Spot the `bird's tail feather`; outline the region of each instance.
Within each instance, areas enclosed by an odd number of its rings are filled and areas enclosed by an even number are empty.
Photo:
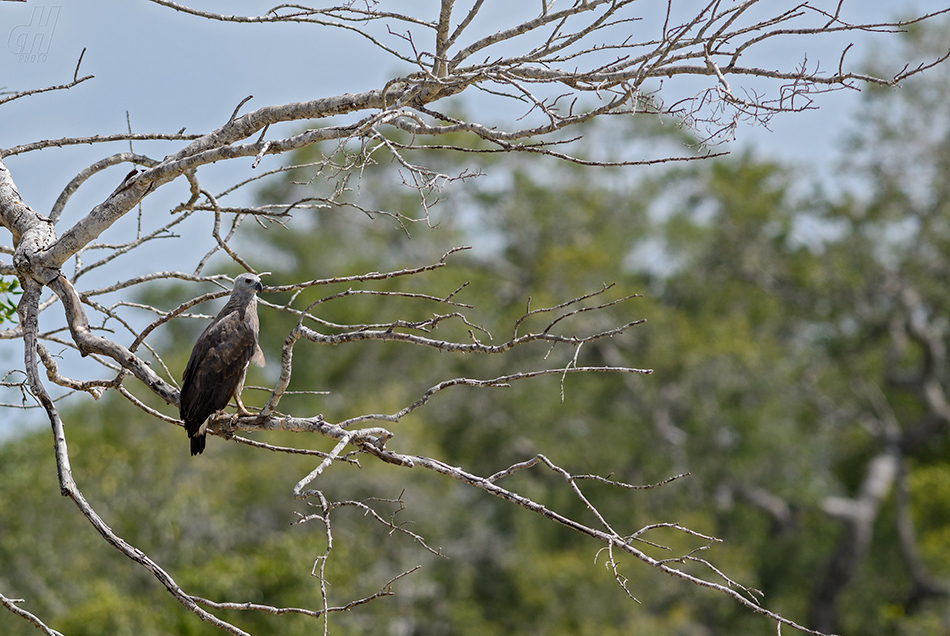
[[[191,455],[194,456],[202,453],[205,448],[206,438],[206,433],[199,433],[194,436],[190,438],[191,451]]]

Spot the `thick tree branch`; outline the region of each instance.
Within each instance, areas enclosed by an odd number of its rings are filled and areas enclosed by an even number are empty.
[[[150,572],[186,609],[230,634],[245,633],[199,606],[325,617],[388,594],[396,576],[374,594],[337,607],[329,604],[324,568],[332,545],[330,511],[342,506],[357,507],[391,531],[404,531],[363,502],[331,502],[311,486],[336,463],[364,453],[397,466],[428,471],[479,489],[596,540],[616,581],[632,597],[617,556],[624,553],[660,572],[718,592],[782,625],[817,634],[761,606],[756,591],[740,586],[699,555],[717,540],[676,524],[652,524],[635,531],[622,530],[580,487],[585,478],[624,489],[635,487],[606,478],[571,474],[541,454],[484,478],[426,455],[396,452],[385,445],[396,433],[366,423],[394,424],[426,405],[435,394],[453,387],[497,387],[550,374],[564,377],[578,373],[648,374],[609,351],[607,364],[582,360],[594,343],[618,337],[642,321],[623,316],[611,323],[565,329],[583,316],[603,314],[631,297],[584,306],[607,289],[539,309],[526,308],[507,339],[496,344],[456,297],[462,286],[447,294],[352,288],[327,295],[302,309],[293,303],[308,289],[329,284],[359,285],[416,275],[443,267],[450,252],[435,264],[343,277],[316,278],[268,287],[267,292],[289,292],[290,301],[261,306],[295,316],[282,347],[280,373],[260,414],[248,418],[217,414],[211,430],[227,438],[237,431],[283,431],[322,435],[335,443],[330,451],[309,451],[318,465],[298,482],[293,494],[317,502],[313,521],[326,526],[327,549],[315,565],[324,607],[314,610],[191,598],[155,561],[117,536],[89,505],[72,477],[63,421],[38,371],[42,363],[50,383],[97,398],[112,388],[157,420],[178,422],[133,394],[143,386],[173,407],[179,400],[172,373],[156,353],[156,370],[137,351],[158,349],[155,332],[202,302],[222,297],[226,291],[204,293],[168,311],[122,294],[146,284],[160,293],[162,281],[218,282],[222,277],[199,276],[219,251],[244,270],[262,266],[240,246],[241,220],[289,224],[293,213],[315,215],[320,208],[386,214],[401,223],[412,216],[361,202],[356,184],[377,163],[390,160],[419,198],[417,216],[425,222],[442,186],[476,174],[463,167],[456,176],[435,151],[536,153],[582,165],[629,166],[708,157],[691,151],[637,155],[622,147],[617,158],[583,150],[582,124],[606,117],[647,117],[684,126],[710,142],[729,137],[740,119],[766,123],[772,115],[812,108],[815,93],[870,83],[891,86],[945,59],[909,67],[889,78],[849,70],[842,51],[828,73],[792,54],[788,65],[768,69],[755,56],[768,45],[795,43],[836,33],[893,32],[917,21],[849,25],[841,19],[841,1],[830,11],[808,1],[777,10],[765,0],[711,1],[677,18],[669,1],[666,18],[650,32],[636,0],[595,0],[534,4],[531,15],[513,11],[508,21],[481,32],[486,2],[474,0],[459,14],[454,0],[442,0],[432,16],[409,16],[371,2],[321,8],[282,4],[259,16],[223,15],[164,0],[152,2],[203,19],[242,24],[291,23],[358,34],[406,70],[372,90],[260,107],[240,115],[248,99],[222,110],[221,126],[201,134],[165,133],[96,135],[40,140],[0,151],[0,158],[56,147],[121,142],[176,142],[174,150],[160,161],[146,154],[111,151],[68,178],[47,218],[22,201],[7,166],[0,159],[0,223],[11,235],[0,274],[17,276],[24,291],[18,309],[20,325],[0,333],[0,339],[22,338],[26,385],[50,419],[60,488],[111,546]],[[399,342],[440,353],[500,354],[535,343],[567,351],[547,368],[493,373],[485,379],[461,375],[427,382],[415,397],[390,412],[354,414],[339,422],[276,411],[292,380],[296,346],[345,345],[359,341]],[[920,315],[921,303],[906,294],[906,337],[920,348],[925,364],[913,383],[930,412],[916,425],[896,432],[891,425],[854,498],[827,498],[823,510],[844,522],[847,542],[817,588],[830,602],[816,612],[815,628],[833,624],[833,601],[866,552],[882,505],[901,473],[901,454],[950,423],[950,407],[938,373],[946,365],[941,336]],[[222,198],[278,169],[255,176],[238,175],[217,194],[202,184],[204,166],[226,161],[256,170],[264,158],[316,146],[317,159],[303,158],[292,169],[326,181],[324,190],[282,206],[231,204]],[[214,215],[206,257],[185,267],[179,262],[155,263],[145,275],[115,269],[121,258],[158,238],[170,238],[185,222]],[[437,313],[349,326],[317,314],[327,302],[367,295],[452,306]],[[498,483],[519,471],[542,466],[564,479],[591,524],[565,515]],[[189,194],[149,231],[139,227],[130,241],[102,238],[161,187],[184,176]],[[122,162],[138,166],[71,225],[62,214],[80,188],[96,188],[90,177]],[[68,378],[41,341],[62,343],[70,355],[92,356],[104,366],[104,378]],[[700,545],[680,555],[659,560],[638,549],[660,527],[676,530]],[[476,90],[498,107],[500,122],[462,116],[453,102],[439,113],[433,103]],[[914,534],[904,501],[899,512],[899,530],[917,587],[930,591],[933,586],[915,559]],[[761,488],[734,489],[784,525],[790,520],[790,506]],[[78,63],[71,83],[16,93],[0,103],[82,83]],[[0,604],[53,635],[43,622],[0,595]],[[79,289],[89,272],[104,276],[118,271],[117,282]],[[62,306],[61,321],[40,333],[40,314]],[[682,445],[687,434],[667,421],[662,429],[670,443]],[[303,452],[244,439],[240,442],[279,452]],[[463,335],[439,338],[431,332],[441,325]],[[81,259],[92,248],[106,255],[88,265]],[[127,346],[108,330],[115,324],[132,342]],[[72,279],[62,273],[68,262],[76,264]],[[147,312],[145,321],[129,317],[126,312]],[[46,286],[57,296],[43,299]],[[639,39],[629,35],[643,25]]]

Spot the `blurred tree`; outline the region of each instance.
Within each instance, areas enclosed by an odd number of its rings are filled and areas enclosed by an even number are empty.
[[[560,462],[595,462],[630,482],[688,469],[694,476],[674,489],[651,494],[669,510],[689,511],[702,527],[747,551],[730,553],[730,563],[789,616],[806,616],[818,630],[869,633],[926,631],[946,622],[946,509],[939,475],[946,475],[947,411],[944,387],[947,309],[943,291],[947,261],[948,85],[944,72],[908,83],[903,93],[870,92],[843,183],[855,184],[860,194],[808,192],[802,173],[746,156],[661,175],[645,183],[600,182],[570,168],[531,172],[512,166],[509,179],[471,185],[464,204],[483,210],[473,225],[493,250],[481,266],[506,275],[507,287],[494,291],[498,313],[518,311],[517,301],[531,288],[575,295],[613,265],[615,281],[652,292],[637,306],[651,321],[624,342],[603,341],[592,347],[603,360],[650,359],[657,373],[647,382],[567,383],[566,392],[581,391],[595,406],[584,413],[536,400],[539,387],[524,387],[491,404],[451,396],[427,414],[445,457],[490,472],[500,450],[543,447]],[[537,594],[513,582],[513,575],[531,567],[498,547],[532,545],[531,532],[519,526],[524,542],[509,537],[513,527],[483,514],[505,530],[493,543],[495,555],[471,567],[506,579],[501,597],[525,599]],[[910,32],[903,58],[924,59],[947,50],[940,29]],[[756,621],[719,609],[727,634]],[[482,598],[482,616],[499,615],[497,597]],[[606,434],[612,442],[605,447],[586,442]],[[519,405],[537,417],[517,419]]]
[[[456,214],[444,220],[429,211],[430,182],[418,183],[425,223],[444,222],[438,246],[402,210],[420,205],[388,190],[400,173],[372,163],[375,150],[388,149],[410,180],[442,177],[409,160],[418,149],[442,170],[454,160],[441,147],[411,147],[423,121],[438,120],[446,147],[465,125],[424,108],[445,87],[439,75],[417,77],[416,118],[399,111],[405,136],[373,127],[357,152],[342,142],[333,156],[299,154],[293,178],[324,171],[347,173],[302,191],[286,182],[272,188],[261,207],[223,210],[239,219],[250,213],[272,221],[269,241],[213,231],[216,247],[244,266],[238,251],[275,264],[275,277],[304,282],[275,288],[264,348],[286,352],[281,381],[270,376],[266,391],[292,412],[321,412],[328,417],[290,418],[269,410],[220,433],[279,428],[226,445],[199,467],[151,450],[171,443],[149,425],[176,391],[116,341],[92,338],[79,301],[121,324],[117,310],[93,299],[144,279],[80,296],[64,276],[39,280],[87,244],[56,240],[6,181],[7,208],[36,220],[17,239],[54,259],[52,270],[18,258],[32,295],[21,307],[28,359],[31,384],[54,425],[59,480],[103,537],[139,563],[207,624],[182,620],[151,575],[100,576],[117,556],[85,525],[60,525],[53,514],[19,515],[36,498],[36,438],[5,447],[0,480],[0,559],[0,586],[28,592],[69,633],[209,633],[215,629],[311,633],[333,601],[384,597],[395,580],[399,612],[382,602],[336,620],[349,632],[435,633],[761,633],[766,620],[733,602],[762,612],[756,592],[719,577],[721,572],[766,592],[770,607],[824,630],[925,630],[943,622],[947,506],[942,504],[948,412],[942,384],[946,328],[938,275],[945,270],[943,200],[870,158],[867,164],[880,185],[871,198],[794,198],[795,174],[748,156],[630,183],[615,173],[596,175],[556,162],[527,165],[488,155],[502,171],[449,202]],[[193,194],[175,213],[223,212],[217,200],[197,185],[193,166],[219,158],[256,155],[234,128],[263,118],[260,111],[233,120],[165,162],[122,156],[147,167],[142,176],[130,175],[98,210],[119,217],[165,179],[185,174]],[[124,366],[116,378],[80,385],[56,373],[54,358],[34,337],[64,341],[37,329],[41,282],[53,286],[70,309],[71,344]],[[38,355],[56,383],[95,394],[113,388],[142,409],[128,416],[109,392],[102,408],[82,407],[71,413],[90,435],[73,434],[75,474],[84,476],[85,496],[74,487],[59,412],[38,378]],[[421,268],[418,277],[364,276],[341,281],[316,279],[404,266],[407,253],[436,258],[452,245],[445,237],[481,240],[483,253],[462,260],[468,269]],[[481,364],[404,346],[439,332],[439,349],[482,348],[508,340],[514,334],[553,335]],[[615,562],[613,550],[630,548],[645,563],[675,576],[715,579],[720,594],[686,596],[678,579],[642,580],[642,563]],[[596,467],[624,484],[650,483],[687,470],[694,474],[649,494],[565,472],[557,467]],[[539,358],[562,372],[517,382],[489,402],[475,388],[482,378],[524,379]],[[647,359],[658,371],[647,383],[631,375],[596,379],[566,372],[574,365],[634,371],[630,363]],[[157,327],[190,308],[175,289],[149,292]],[[449,485],[374,461],[357,473],[347,442],[368,456],[453,476]],[[286,479],[312,470],[321,487],[298,505],[279,495],[295,487]],[[716,77],[725,102],[744,113],[707,46],[697,73]],[[320,344],[350,344],[298,355],[289,378],[290,337],[302,335]],[[120,385],[127,370],[160,395],[135,396]],[[399,437],[371,429],[352,437],[356,425],[379,420],[399,423]],[[334,438],[279,447],[295,427]],[[711,24],[722,21],[719,38],[740,15],[711,4]],[[306,147],[319,128],[274,142],[274,148]],[[427,394],[433,377],[463,379],[456,391]],[[482,496],[471,484],[545,515],[530,519],[512,505]],[[286,233],[279,227],[295,207],[313,212]],[[386,217],[364,224],[340,213],[351,208]],[[640,138],[596,122],[613,143]],[[69,555],[37,569],[49,544]],[[400,409],[424,394],[430,407],[407,416]],[[422,552],[428,571],[402,583]],[[652,319],[650,328],[626,332],[641,311]],[[610,526],[614,519],[642,531],[623,537]],[[636,289],[650,290],[650,299],[619,304]],[[253,613],[219,598],[259,601]],[[357,165],[364,180],[357,198],[349,176]],[[181,347],[170,347],[165,361],[180,369]],[[339,100],[347,108],[377,108],[366,94],[361,103]],[[644,602],[640,613],[621,603],[629,593]],[[75,226],[83,232],[102,220],[93,214]],[[285,452],[290,459],[268,463],[266,450]],[[448,2],[436,34],[448,36]],[[411,528],[398,513],[404,505],[415,511]],[[280,117],[299,118],[299,105],[286,105]],[[259,156],[272,147],[262,123]],[[335,336],[300,330],[304,320]],[[76,576],[55,580],[65,562]],[[505,136],[494,129],[484,136],[497,145]],[[932,189],[945,175],[934,161]],[[464,314],[431,314],[471,304]],[[513,470],[534,456],[534,470]],[[715,553],[716,571],[699,557]],[[121,257],[126,245],[102,247]],[[492,146],[466,145],[475,156]],[[175,221],[148,237],[166,236]],[[658,515],[677,522],[653,526]]]
[[[807,611],[810,626],[829,633],[948,633],[948,553],[945,494],[937,474],[947,478],[950,413],[946,391],[947,303],[944,280],[950,264],[947,234],[950,195],[950,78],[943,69],[926,80],[911,83],[900,93],[871,92],[859,117],[844,183],[857,184],[856,194],[791,196],[805,191],[787,168],[742,158],[672,175],[656,184],[656,235],[650,244],[664,256],[663,269],[647,273],[667,328],[642,340],[640,354],[655,362],[655,381],[635,387],[656,412],[655,419],[680,467],[702,477],[695,503],[716,501],[723,511],[716,535],[756,551],[758,584],[787,616]],[[917,59],[949,48],[945,30],[914,29],[907,35],[904,54]],[[757,510],[773,531],[768,535],[743,509]]]

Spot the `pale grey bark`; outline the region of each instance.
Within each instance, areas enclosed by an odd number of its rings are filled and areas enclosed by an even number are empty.
[[[81,288],[80,275],[154,239],[199,209],[215,212],[215,230],[207,239],[208,256],[220,249],[242,266],[249,267],[229,242],[246,215],[281,216],[272,207],[226,208],[200,184],[198,168],[217,162],[278,155],[316,144],[328,145],[322,164],[347,175],[358,174],[376,152],[386,153],[407,172],[406,181],[421,192],[421,218],[427,218],[430,193],[458,177],[408,159],[407,151],[444,146],[447,134],[469,133],[468,145],[449,145],[455,151],[536,152],[585,165],[627,165],[702,158],[690,150],[676,156],[620,158],[583,157],[559,143],[580,125],[598,117],[646,114],[687,126],[712,143],[732,136],[740,120],[767,122],[773,115],[811,109],[815,93],[869,83],[893,85],[928,66],[916,66],[890,78],[875,77],[846,69],[845,57],[825,62],[829,74],[794,59],[786,69],[765,69],[754,57],[762,42],[795,42],[836,32],[892,32],[913,23],[849,24],[840,19],[841,2],[806,2],[748,21],[749,9],[776,6],[771,0],[711,1],[692,14],[677,16],[672,0],[655,32],[635,40],[620,35],[639,18],[635,0],[594,0],[532,3],[538,14],[485,35],[468,35],[484,3],[476,0],[456,15],[457,2],[442,0],[435,15],[418,17],[391,12],[376,4],[308,8],[288,4],[258,16],[225,16],[164,0],[153,2],[204,19],[243,23],[294,22],[312,27],[352,30],[414,70],[373,90],[263,107],[239,115],[243,102],[218,129],[198,134],[134,133],[40,140],[0,151],[0,223],[9,233],[12,245],[0,249],[13,259],[0,263],[0,274],[17,276],[23,288],[19,327],[0,333],[0,337],[21,340],[28,387],[51,420],[60,486],[108,543],[151,572],[185,608],[231,634],[245,633],[202,609],[231,607],[280,613],[291,609],[209,601],[189,596],[150,558],[114,534],[83,497],[72,476],[62,420],[39,372],[45,366],[49,383],[97,396],[114,389],[157,419],[176,420],[147,406],[134,394],[139,388],[154,393],[170,406],[178,405],[175,377],[156,354],[155,368],[137,352],[156,328],[182,316],[197,303],[222,296],[225,292],[206,294],[167,312],[149,307],[159,318],[128,336],[94,334],[87,312],[122,322],[115,309],[96,305],[95,296],[167,279],[219,282],[221,277],[201,275],[207,255],[192,275],[169,263],[156,263],[154,275],[130,277],[106,288]],[[320,464],[299,482],[293,494],[321,501],[329,540],[329,504],[318,490],[304,490],[320,474],[355,450],[403,468],[426,470],[463,482],[602,542],[617,583],[627,589],[614,555],[624,552],[663,573],[719,592],[777,622],[808,633],[816,633],[762,607],[753,591],[736,584],[694,552],[665,560],[652,559],[633,545],[655,526],[620,532],[585,496],[578,483],[593,476],[571,474],[541,455],[485,479],[432,458],[386,449],[394,433],[375,423],[392,425],[440,391],[460,385],[494,388],[541,375],[586,372],[648,373],[640,368],[577,364],[583,344],[624,333],[638,321],[608,327],[586,336],[555,336],[549,327],[614,303],[580,307],[604,290],[554,306],[524,312],[507,341],[490,346],[477,340],[484,331],[466,317],[463,306],[447,297],[401,294],[448,306],[449,312],[419,324],[398,321],[377,325],[354,325],[328,336],[312,307],[270,306],[299,317],[283,344],[280,376],[263,411],[253,417],[217,417],[211,431],[261,448],[318,455]],[[393,413],[355,415],[336,424],[317,416],[277,414],[276,408],[293,374],[293,351],[302,341],[337,344],[366,339],[403,342],[448,352],[473,352],[495,355],[533,341],[571,347],[576,354],[567,366],[525,371],[488,379],[458,378],[438,381],[415,402]],[[161,159],[137,152],[111,152],[76,175],[64,175],[65,188],[47,217],[24,203],[2,158],[52,147],[132,140],[144,146],[151,140],[180,141],[182,148]],[[85,267],[81,257],[101,236],[162,186],[180,178],[188,180],[190,198],[171,211],[178,216],[160,229],[112,247],[111,256]],[[537,465],[558,473],[599,522],[599,527],[582,524],[496,483],[508,475]],[[69,330],[69,340],[55,340],[101,362],[102,378],[80,381],[64,376],[40,340],[38,314],[57,310]],[[869,474],[865,490],[854,500],[828,501],[828,510],[841,512],[859,530],[866,528],[898,473],[892,455],[884,453]],[[482,89],[519,108],[508,121],[462,120],[434,110],[441,99]],[[76,221],[60,227],[64,207],[93,174],[125,162],[135,167],[116,188]],[[280,430],[323,435],[338,442],[330,454],[271,446],[234,435],[248,430]],[[443,321],[458,321],[471,329],[471,342],[439,340],[423,333]],[[653,79],[695,77],[703,83],[688,99],[670,97]],[[439,263],[349,278],[355,283],[413,275],[446,265],[445,257]],[[377,24],[405,26],[416,31],[385,42],[370,29]],[[519,334],[523,319],[548,313],[549,329]],[[949,411],[943,391],[923,386],[935,412]],[[333,154],[351,143],[361,148],[347,165],[334,165]],[[773,81],[771,93],[746,92],[742,83],[749,78]],[[378,596],[332,608],[324,595],[322,610],[299,610],[324,617]],[[328,280],[295,281],[272,289],[298,292]],[[395,130],[415,135],[408,146],[396,144],[386,135]],[[681,565],[707,566],[708,580],[681,569]],[[92,77],[80,78],[78,64],[72,81],[48,90],[65,90]],[[53,634],[39,619],[30,619],[1,596],[4,606]],[[219,231],[223,214],[234,217],[230,234]],[[339,205],[342,187],[318,204]],[[7,96],[0,103],[43,92],[41,88]],[[674,526],[708,545],[716,539]],[[44,288],[52,289],[59,301],[40,299]],[[235,184],[228,192],[256,181],[254,177]],[[71,279],[63,270],[71,261],[76,267]],[[346,124],[328,118],[348,115]],[[307,210],[308,200],[290,207]]]

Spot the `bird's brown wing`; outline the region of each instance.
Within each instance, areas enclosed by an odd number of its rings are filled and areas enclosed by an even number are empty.
[[[180,414],[190,438],[194,436],[208,416],[226,407],[257,348],[257,337],[252,323],[239,311],[233,311],[215,319],[198,338],[184,373],[180,398]]]

